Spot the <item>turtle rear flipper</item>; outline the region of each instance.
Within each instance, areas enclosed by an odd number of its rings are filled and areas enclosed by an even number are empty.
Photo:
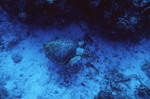
[[[81,59],[81,56],[76,56],[72,58],[71,59],[69,62],[70,65],[71,63],[71,67],[79,60]]]

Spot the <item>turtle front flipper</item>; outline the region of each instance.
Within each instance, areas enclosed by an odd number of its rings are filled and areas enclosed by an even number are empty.
[[[71,67],[79,60],[81,59],[81,56],[76,56],[72,58],[71,59],[69,62],[70,65],[71,63]]]

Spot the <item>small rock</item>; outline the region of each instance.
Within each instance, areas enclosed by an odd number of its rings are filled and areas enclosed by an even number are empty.
[[[21,54],[17,53],[13,53],[11,57],[14,63],[18,63],[21,62],[21,61],[23,58]]]
[[[102,91],[99,91],[98,95],[93,98],[96,99],[114,99],[114,94],[113,96],[112,92],[107,92],[109,91],[100,90]]]

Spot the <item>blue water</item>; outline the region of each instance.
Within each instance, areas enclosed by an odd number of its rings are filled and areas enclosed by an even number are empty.
[[[142,39],[139,44],[133,46],[133,43],[129,42],[112,41],[107,39],[104,39],[103,36],[97,34],[91,35],[94,31],[90,30],[87,23],[83,21],[73,22],[68,25],[55,27],[49,26],[38,26],[34,24],[26,24],[10,17],[5,11],[0,8],[1,13],[0,16],[0,80],[0,99],[149,99],[150,85],[149,73],[150,69],[150,41],[146,39]],[[48,41],[56,40],[57,39],[68,39],[72,40],[76,42],[84,40],[85,44],[83,48],[88,50],[93,53],[93,57],[82,57],[74,66],[66,65],[61,65],[54,63],[46,57],[45,50],[42,45]],[[101,29],[97,32],[103,32]]]

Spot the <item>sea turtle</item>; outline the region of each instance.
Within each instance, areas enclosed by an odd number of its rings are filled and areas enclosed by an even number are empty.
[[[44,45],[45,53],[48,58],[54,63],[61,65],[65,65],[69,63],[70,63],[71,66],[73,66],[77,61],[81,59],[81,57],[88,57],[92,56],[91,52],[89,50],[85,50],[85,49],[81,47],[84,45],[84,41],[74,42],[76,41],[65,39],[57,39],[59,40],[55,40],[47,42]]]

